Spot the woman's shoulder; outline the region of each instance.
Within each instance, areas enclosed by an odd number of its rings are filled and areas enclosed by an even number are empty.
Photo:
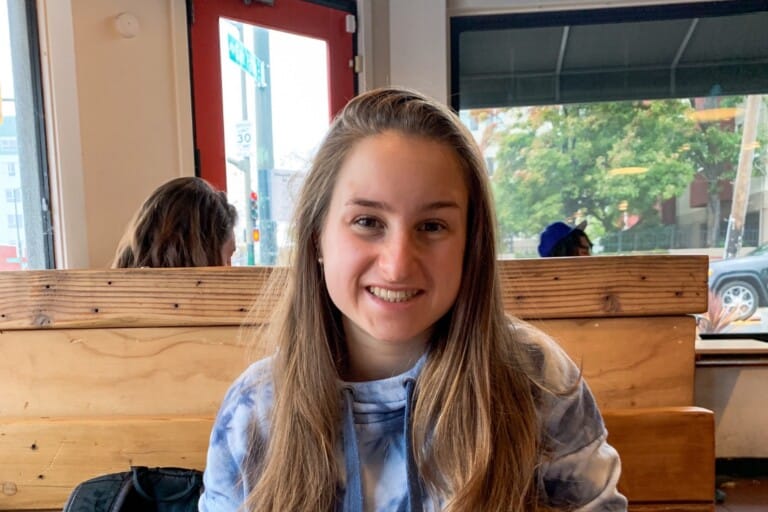
[[[226,393],[217,417],[217,427],[230,432],[236,432],[246,429],[255,421],[265,433],[268,429],[267,420],[274,401],[274,388],[272,374],[273,358],[269,357],[255,362],[248,366],[231,385]]]
[[[516,319],[511,325],[516,341],[521,344],[523,353],[527,355],[532,380],[536,383],[537,402],[547,436],[554,442],[556,452],[567,453],[578,450],[605,435],[605,428],[596,402],[579,368],[553,338],[531,324]]]
[[[225,405],[229,404],[238,406],[243,405],[250,408],[259,403],[269,402],[273,401],[274,389],[272,374],[273,357],[268,357],[252,363],[242,372],[230,386],[225,396],[224,401]]]
[[[272,371],[274,360],[274,356],[269,356],[256,361],[250,364],[239,376],[234,382],[232,387],[239,386],[242,388],[256,387],[266,385],[272,386]]]
[[[245,462],[253,445],[254,435],[265,436],[268,430],[267,420],[272,404],[273,387],[272,383],[271,358],[250,364],[230,386],[220,407],[211,431],[204,478],[206,490],[201,501],[201,510],[235,510],[244,496],[242,489]]]
[[[514,340],[521,348],[533,378],[548,388],[560,389],[572,387],[580,379],[581,373],[578,367],[554,339],[540,329],[529,323],[519,319],[511,319],[510,328]]]

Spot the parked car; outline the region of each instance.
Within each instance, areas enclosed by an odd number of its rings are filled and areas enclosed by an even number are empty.
[[[724,307],[739,312],[735,319],[747,319],[755,313],[758,307],[768,306],[768,243],[758,247],[744,256],[710,262],[709,271],[709,288],[721,298]]]

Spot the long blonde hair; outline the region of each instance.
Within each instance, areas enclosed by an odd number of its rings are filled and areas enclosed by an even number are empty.
[[[244,509],[250,511],[333,511],[341,475],[336,460],[341,419],[338,377],[347,357],[339,311],[334,306],[325,287],[317,246],[338,172],[349,150],[361,139],[392,130],[437,141],[452,149],[465,174],[468,191],[467,238],[460,291],[451,310],[436,323],[427,360],[417,382],[414,403],[412,444],[419,473],[430,495],[450,511],[527,511],[536,509],[541,490],[536,471],[541,453],[540,427],[526,357],[515,341],[503,309],[496,260],[495,218],[483,159],[469,132],[449,109],[413,91],[391,88],[370,91],[353,99],[335,119],[316,156],[304,184],[295,215],[295,252],[288,272],[274,275],[286,277],[285,294],[265,335],[278,345],[273,366],[275,399],[268,442],[253,435],[248,466],[250,490]]]

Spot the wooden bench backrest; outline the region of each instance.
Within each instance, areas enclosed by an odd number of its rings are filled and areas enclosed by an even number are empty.
[[[59,508],[75,483],[98,474],[124,470],[131,464],[203,467],[210,423],[228,385],[248,364],[240,327],[256,297],[264,293],[270,268],[207,268],[13,272],[0,274],[0,369],[3,385],[0,406],[0,510]],[[639,408],[692,405],[695,325],[689,314],[707,310],[706,257],[644,256],[502,261],[502,283],[506,310],[551,333],[580,365],[608,420],[614,408],[654,417]],[[657,490],[642,491],[626,478],[640,462],[631,462],[630,442],[621,450],[626,470],[622,482],[633,501],[670,501]],[[630,426],[617,422],[616,438]],[[260,297],[264,304],[273,304],[277,297]],[[265,317],[249,317],[256,323],[269,320]]]

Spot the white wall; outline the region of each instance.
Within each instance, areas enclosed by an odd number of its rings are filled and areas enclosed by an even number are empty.
[[[445,0],[389,0],[390,56],[389,62],[390,84],[414,88],[444,103],[448,103],[449,79],[448,62],[449,64],[448,18]]]
[[[186,43],[179,44],[174,37],[187,32],[182,2],[155,0],[72,0],[76,53],[88,231],[90,267],[108,266],[124,227],[141,202],[161,183],[179,175],[193,175],[191,114]],[[133,38],[122,37],[115,28],[115,17],[122,12],[132,13],[139,22],[139,33]]]
[[[78,174],[76,161],[61,162],[60,175],[64,178],[61,205],[67,214],[62,224],[73,227],[66,235],[64,253],[71,255],[60,267],[105,267],[109,265],[122,232],[133,213],[155,187],[173,177],[194,174],[193,162],[191,108],[186,30],[186,10],[183,0],[47,0],[47,6],[64,12],[69,5],[71,16],[47,16],[49,47],[58,51],[60,61],[74,63],[76,74],[69,84],[76,83],[77,108],[70,112],[60,112],[59,131],[78,130],[82,166]],[[138,21],[139,30],[135,37],[128,39],[117,32],[114,17],[123,12],[132,13]],[[54,37],[57,32],[64,32],[66,24],[71,24],[73,36],[68,55],[66,42]],[[82,196],[77,189],[67,190],[66,184],[76,180],[80,173]],[[80,230],[79,236],[71,236],[78,225]]]
[[[768,401],[765,388],[768,384],[768,366],[735,366],[724,366],[697,367],[695,375],[695,404],[715,411],[716,435],[716,456],[724,458],[768,458]]]

